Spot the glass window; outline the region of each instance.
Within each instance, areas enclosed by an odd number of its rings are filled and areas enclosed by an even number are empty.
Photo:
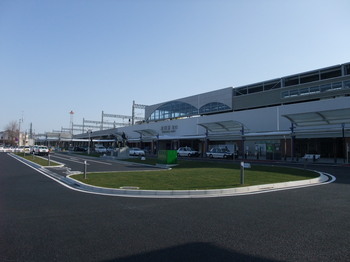
[[[290,96],[298,96],[299,94],[299,89],[294,89],[296,90],[290,90]]]
[[[305,95],[309,94],[309,88],[304,88],[300,89],[300,95]]]
[[[225,104],[217,102],[211,102],[213,103],[209,103],[201,107],[199,111],[200,114],[212,113],[217,112],[231,110],[231,108]]]
[[[281,92],[281,97],[284,98],[289,97],[289,91],[283,91],[285,92]]]
[[[320,73],[316,72],[312,74],[302,75],[300,77],[300,83],[303,84],[301,83],[306,83],[315,81],[319,81],[319,74]]]
[[[339,65],[338,67],[331,69],[323,71],[321,71],[321,79],[324,80],[322,79],[327,79],[341,76],[342,75],[341,68]]]
[[[240,89],[235,89],[235,96],[243,95],[247,94],[247,88],[238,88]]]
[[[299,77],[297,76],[298,77],[294,77],[286,78],[285,81],[285,86],[287,86],[298,85],[299,83]]]
[[[337,83],[332,83],[332,88],[333,90],[337,89],[341,89],[342,87],[342,82],[335,82]]]
[[[264,85],[264,89],[265,91],[273,89],[281,88],[281,82],[280,80],[276,82],[272,82],[266,83]]]
[[[350,88],[350,81],[344,81],[344,88]]]
[[[310,89],[310,93],[316,93],[320,92],[320,87],[318,86],[314,87],[311,87]]]
[[[345,70],[344,71],[346,72],[343,72],[347,75],[349,75],[350,73],[350,64],[348,64],[344,66]]]
[[[263,91],[263,87],[261,84],[260,86],[256,86],[250,87],[248,88],[248,92],[249,94],[254,93],[261,92]]]
[[[331,84],[326,84],[328,85],[324,85],[320,86],[321,92],[325,92],[329,90],[331,90]]]

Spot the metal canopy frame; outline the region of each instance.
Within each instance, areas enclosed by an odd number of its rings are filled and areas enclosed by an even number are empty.
[[[330,110],[315,112],[303,113],[283,115],[283,117],[287,118],[289,120],[297,126],[302,127],[310,126],[329,125],[333,125],[350,123],[350,108],[346,108],[344,109]]]
[[[207,130],[211,132],[240,132],[247,129],[241,122],[230,120],[226,121],[213,122],[205,123],[201,123],[197,124],[203,127]]]

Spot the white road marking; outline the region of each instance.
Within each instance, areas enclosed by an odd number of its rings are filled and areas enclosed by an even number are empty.
[[[84,164],[84,161],[87,161],[87,163],[92,162],[93,162],[106,165],[113,165],[110,163],[99,161],[89,159],[85,159],[76,157],[65,157],[54,155],[56,156],[52,156],[52,157],[65,160],[77,163]]]

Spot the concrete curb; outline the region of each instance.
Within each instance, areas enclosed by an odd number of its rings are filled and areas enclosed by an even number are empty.
[[[27,164],[36,168],[59,168],[64,166],[64,164],[56,161],[54,160],[50,160],[50,162],[53,162],[59,164],[55,166],[42,166],[33,162],[22,157],[12,153],[9,153],[9,155],[13,157],[26,163]],[[36,156],[45,160],[47,160],[46,159],[40,156]]]
[[[43,167],[30,161],[13,154],[9,154],[13,157],[21,161],[61,184],[71,189],[86,193],[110,196],[128,197],[149,198],[204,198],[215,197],[238,196],[271,192],[276,191],[293,189],[312,186],[323,185],[333,182],[337,179],[332,175],[313,170],[315,172],[320,173],[319,177],[307,180],[303,180],[287,182],[268,184],[244,187],[221,189],[195,190],[149,190],[127,189],[117,189],[92,186],[71,178],[69,174],[67,177],[59,175],[45,167]]]
[[[332,175],[315,171],[321,175],[313,179],[279,183],[260,185],[245,187],[222,189],[198,190],[149,190],[127,189],[117,189],[98,187],[89,185],[68,177],[66,178],[70,182],[66,181],[71,185],[74,185],[77,190],[89,193],[113,196],[126,197],[153,198],[203,198],[214,197],[237,196],[270,192],[312,186],[320,185],[332,182],[336,179]]]

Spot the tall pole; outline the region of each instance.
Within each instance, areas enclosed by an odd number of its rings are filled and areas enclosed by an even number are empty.
[[[73,136],[73,117],[74,113],[72,109],[69,113],[70,115],[70,123],[71,133]]]
[[[244,132],[244,126],[242,125],[241,133],[242,137],[242,159],[245,159],[245,146],[244,139],[245,141]]]
[[[103,126],[104,116],[104,111],[102,111],[101,122],[101,126],[100,130],[103,130]]]
[[[291,129],[290,127],[291,131],[291,160],[294,161],[295,149],[295,139],[294,128],[294,124],[292,121],[291,125]]]
[[[342,123],[342,136],[343,142],[344,154],[345,152],[344,156],[344,163],[346,163],[347,156],[345,156],[346,153],[347,155],[347,147],[345,139],[345,123]]]
[[[135,111],[135,102],[133,99],[132,112],[132,125],[134,125]]]

